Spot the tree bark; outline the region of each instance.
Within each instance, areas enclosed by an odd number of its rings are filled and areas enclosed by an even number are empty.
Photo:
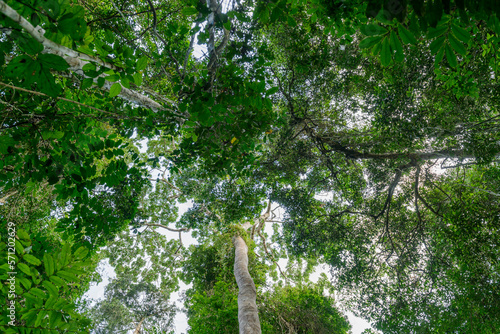
[[[143,317],[138,324],[135,329],[134,334],[139,334],[141,329],[142,324],[146,318],[147,317]]]
[[[239,331],[240,334],[260,334],[261,332],[260,324],[256,302],[256,288],[252,278],[248,270],[248,248],[244,240],[239,236],[233,236],[233,243],[235,247],[235,255],[234,272],[239,290],[238,299],[238,309]]]

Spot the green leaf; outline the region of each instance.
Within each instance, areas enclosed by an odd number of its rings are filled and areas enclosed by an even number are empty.
[[[65,59],[60,56],[52,54],[42,54],[38,56],[38,60],[40,61],[42,65],[54,70],[59,71],[64,71],[68,69],[69,68],[69,64],[65,61]]]
[[[50,328],[54,328],[57,326],[59,326],[64,323],[62,319],[62,315],[60,312],[56,311],[50,311],[49,316],[49,326]]]
[[[51,294],[47,300],[45,304],[45,308],[47,309],[51,309],[58,300],[58,294],[53,295]]]
[[[58,288],[51,282],[46,280],[42,282],[43,287],[44,286],[51,296],[57,296],[58,294]]]
[[[182,14],[188,16],[194,15],[198,13],[198,11],[195,7],[191,7],[190,5],[190,7],[186,7],[182,9]]]
[[[440,26],[436,28],[429,28],[429,31],[427,35],[427,39],[429,40],[443,35],[448,29],[448,27],[446,26]]]
[[[24,248],[19,240],[15,240],[15,251],[19,254],[25,253],[24,252]]]
[[[399,36],[403,42],[403,43],[407,44],[411,44],[415,45],[417,42],[416,38],[414,37],[413,33],[408,30],[403,26],[400,24],[398,24],[398,30]]]
[[[120,78],[120,76],[116,74],[112,75],[110,75],[104,78],[108,81],[113,82],[114,82],[118,81]]]
[[[60,269],[64,267],[68,264],[71,257],[71,246],[69,243],[65,243],[62,249],[61,254],[60,252],[57,261],[57,269]]]
[[[134,82],[137,86],[141,86],[143,82],[143,75],[140,73],[134,73],[133,78],[134,78]]]
[[[43,49],[43,45],[36,40],[30,36],[26,36],[20,35],[18,37],[18,41],[20,48],[24,51],[29,54],[34,55],[42,51]]]
[[[13,77],[24,77],[28,69],[29,65],[33,63],[34,62],[32,58],[26,55],[21,55],[23,56],[18,56],[11,60],[7,66],[6,71],[6,73]]]
[[[29,292],[37,297],[42,298],[40,299],[44,299],[46,298],[46,294],[43,290],[36,288],[31,288]]]
[[[105,79],[103,77],[99,77],[97,80],[97,84],[99,88],[102,88],[105,82]]]
[[[269,20],[269,9],[270,8],[266,7],[260,12],[259,17],[259,18],[262,22],[263,23],[267,23]]]
[[[360,42],[359,46],[361,49],[365,48],[369,48],[373,46],[382,40],[383,36],[375,36],[373,37],[368,37],[364,39]]]
[[[461,41],[466,44],[467,44],[470,38],[470,33],[466,30],[458,26],[454,23],[452,23],[451,26],[453,34]]]
[[[446,36],[442,36],[434,40],[430,45],[430,50],[433,55],[434,55],[437,53],[444,43],[446,38]]]
[[[28,233],[23,229],[18,229],[16,234],[17,234],[18,237],[23,240],[30,240],[30,237]]]
[[[25,254],[22,259],[29,263],[34,265],[37,266],[41,264],[41,261],[32,255],[30,254]]]
[[[58,28],[63,34],[70,35],[72,39],[77,40],[84,38],[87,31],[87,25],[85,21],[82,17],[77,17],[72,13],[68,13],[61,18],[58,23]]]
[[[107,43],[113,44],[115,40],[115,34],[111,31],[106,29],[104,32],[104,36]]]
[[[38,81],[38,86],[41,92],[42,92],[52,97],[57,97],[61,92],[61,86],[57,84],[56,85],[55,79],[52,74],[51,74],[49,69],[42,68]]]
[[[19,280],[27,290],[31,288],[32,284],[30,280],[25,277],[21,277],[23,278],[18,278]]]
[[[367,36],[377,36],[386,34],[388,31],[387,29],[377,24],[367,24],[369,25],[362,26],[360,29],[361,33],[362,33]]]
[[[444,56],[445,48],[440,48],[436,56],[435,57],[435,66],[438,67],[438,66],[441,62]]]
[[[293,17],[289,16],[287,16],[287,21],[289,26],[294,27],[298,26],[297,25],[297,23]]]
[[[452,34],[448,34],[450,35],[448,36],[450,45],[456,52],[463,56],[466,56],[467,52],[467,51],[461,42],[456,39]]]
[[[36,327],[40,326],[43,320],[47,313],[45,310],[40,310],[37,316],[34,326]]]
[[[74,256],[75,258],[80,260],[86,257],[89,251],[88,250],[86,247],[81,246],[75,251]]]
[[[383,66],[387,66],[390,65],[392,59],[391,55],[391,51],[390,47],[389,38],[384,38],[383,43],[382,41],[381,58],[381,62]]]
[[[136,66],[136,70],[139,71],[140,71],[146,68],[148,64],[148,58],[144,57],[141,57],[138,61]]]
[[[60,287],[62,287],[66,285],[67,284],[66,281],[59,277],[54,275],[49,277],[50,281],[54,283],[56,285]]]
[[[9,153],[8,152],[9,147],[14,147],[17,142],[11,136],[7,135],[2,135],[4,136],[0,136],[0,153],[5,155]]]
[[[78,282],[79,280],[79,278],[74,274],[67,271],[61,270],[57,272],[57,276],[58,276],[68,281],[74,282]]]
[[[126,78],[122,78],[120,83],[121,83],[122,86],[128,89],[130,89],[130,80]]]
[[[38,310],[31,310],[21,316],[21,319],[26,321],[28,325],[29,324],[31,323],[35,320],[38,313]]]
[[[95,64],[91,63],[88,63],[86,64],[82,67],[83,72],[84,71],[95,71],[96,69],[96,68]]]
[[[111,97],[115,97],[115,96],[119,95],[122,89],[122,87],[120,83],[114,83],[111,87],[109,92],[109,96]]]
[[[398,63],[399,62],[403,61],[405,57],[403,50],[402,45],[399,39],[394,31],[391,31],[390,38],[390,44],[392,49],[395,50],[395,59]]]
[[[29,266],[23,263],[18,263],[17,266],[19,269],[27,275],[31,276],[31,270]]]
[[[458,65],[457,59],[455,54],[452,50],[450,46],[447,43],[445,47],[446,49],[446,57],[450,66],[454,68],[456,68]]]

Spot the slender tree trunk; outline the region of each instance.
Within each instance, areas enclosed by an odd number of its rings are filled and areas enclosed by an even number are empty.
[[[256,302],[256,288],[252,278],[249,273],[248,268],[248,248],[244,240],[239,236],[233,236],[233,243],[235,247],[235,255],[234,272],[239,290],[238,299],[238,309],[239,331],[240,334],[260,334],[261,332],[260,324]]]
[[[147,317],[143,317],[140,321],[136,327],[135,332],[134,330],[134,334],[139,334],[141,329],[142,324],[146,318]]]

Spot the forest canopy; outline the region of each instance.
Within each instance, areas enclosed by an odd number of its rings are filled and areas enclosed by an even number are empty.
[[[7,333],[173,333],[177,308],[172,298],[182,282],[192,285],[182,298],[191,333],[348,333],[351,328],[344,314],[347,310],[367,320],[381,333],[497,333],[500,328],[500,116],[498,109],[500,102],[500,4],[494,0],[381,0],[359,1],[325,0],[111,0],[0,0],[0,301],[0,331]],[[84,292],[101,279],[97,267],[106,258],[117,274],[98,303],[85,302]],[[314,284],[310,276],[320,264],[329,269]],[[178,204],[190,202],[193,206],[179,217]],[[189,232],[198,241],[186,246],[182,238]],[[175,232],[179,238],[167,238],[161,231]]]

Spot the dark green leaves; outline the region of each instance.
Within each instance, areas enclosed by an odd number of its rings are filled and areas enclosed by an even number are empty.
[[[363,49],[364,48],[370,48],[377,44],[378,43],[383,39],[383,36],[375,36],[371,37],[368,37],[364,39],[360,42],[359,47]]]
[[[447,44],[446,43],[445,49],[446,53],[446,57],[451,67],[458,67],[457,58],[455,54],[452,50],[450,46]]]
[[[35,55],[43,50],[43,45],[31,37],[32,36],[19,35],[18,38],[18,43],[22,50],[31,55]]]
[[[415,45],[417,42],[417,41],[413,33],[408,30],[403,26],[400,24],[398,24],[398,32],[401,39],[405,44],[411,44]]]
[[[436,54],[443,45],[446,39],[445,35],[436,39],[431,43],[429,47],[431,51],[432,54]]]
[[[84,37],[87,30],[87,26],[85,21],[82,17],[77,14],[73,13],[68,13],[63,16],[58,22],[58,27],[60,31],[64,34],[70,35],[74,40],[79,40]]]
[[[454,23],[452,23],[451,26],[453,34],[462,42],[467,44],[470,38],[470,33],[466,30],[458,26]]]
[[[454,34],[449,34],[449,42],[451,47],[459,54],[463,56],[465,56],[467,52],[466,49],[461,42],[456,39],[453,35]]]
[[[6,71],[10,76],[17,77],[22,77],[22,76],[27,74],[26,72],[31,64],[35,61],[30,57],[26,55],[22,55],[22,56],[15,57],[15,58],[11,60],[7,66]]]
[[[391,49],[389,41],[389,39],[385,37],[382,43],[382,47],[380,55],[381,57],[381,62],[383,66],[388,66],[391,62],[392,57],[391,56]]]
[[[42,69],[39,73],[37,81],[39,89],[44,93],[50,96],[55,97],[59,95],[61,91],[61,86],[55,82],[54,76],[51,74],[49,69],[42,68]]]
[[[377,24],[367,24],[369,25],[362,26],[360,29],[360,30],[364,35],[369,36],[377,36],[386,34],[388,31],[387,29]]]
[[[182,14],[188,16],[194,15],[198,13],[198,10],[194,7],[184,7],[182,10]]]
[[[63,71],[68,70],[69,66],[65,60],[60,56],[52,54],[42,54],[38,56],[38,59],[44,67],[52,69],[58,71]]]

